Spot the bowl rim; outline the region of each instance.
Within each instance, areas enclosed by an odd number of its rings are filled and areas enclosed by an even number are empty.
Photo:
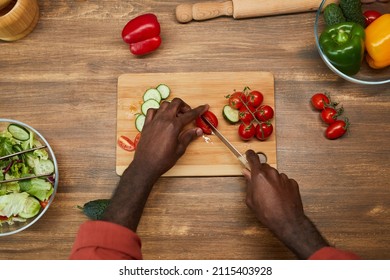
[[[327,0],[322,0],[322,1],[316,13],[315,21],[314,26],[314,34],[316,43],[316,47],[320,56],[327,66],[336,74],[348,81],[359,84],[372,85],[379,85],[383,84],[390,83],[390,78],[384,80],[372,81],[360,79],[349,76],[345,74],[340,71],[335,67],[333,65],[324,54],[321,49],[319,42],[319,37],[318,26],[320,17],[322,13],[323,8]]]
[[[50,206],[57,192],[59,178],[58,171],[58,165],[57,160],[51,146],[45,138],[41,133],[31,126],[23,122],[11,119],[4,118],[0,118],[0,123],[13,123],[27,128],[37,135],[40,139],[46,146],[54,165],[54,170],[55,174],[53,187],[53,191],[48,202],[47,206],[43,208],[41,212],[30,221],[23,226],[13,231],[7,232],[4,233],[0,232],[0,237],[15,234],[24,230],[31,226],[41,218]]]

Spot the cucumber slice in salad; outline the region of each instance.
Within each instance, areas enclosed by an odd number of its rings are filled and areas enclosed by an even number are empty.
[[[164,100],[168,98],[170,94],[170,89],[167,85],[163,84],[161,84],[157,86],[157,90],[158,90],[160,94],[162,99]]]
[[[223,115],[225,119],[229,122],[233,124],[239,122],[239,111],[236,109],[235,109],[228,105],[225,105],[223,108]]]
[[[161,102],[162,98],[161,94],[160,93],[157,89],[153,88],[147,89],[143,96],[144,103],[145,102],[149,100],[152,99],[158,102]]]
[[[136,117],[135,122],[135,126],[138,131],[141,132],[143,128],[145,121],[145,117],[146,119],[145,115],[141,114],[140,114]]]
[[[26,129],[23,127],[16,124],[11,124],[8,126],[8,130],[12,135],[15,139],[22,141],[27,141],[30,137],[30,132]]]

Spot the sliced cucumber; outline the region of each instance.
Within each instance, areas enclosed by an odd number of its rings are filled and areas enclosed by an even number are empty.
[[[151,88],[147,90],[146,91],[143,96],[143,100],[146,101],[152,99],[158,102],[158,103],[161,102],[162,97],[161,96],[160,92],[156,89],[155,88]]]
[[[53,173],[55,168],[53,162],[49,159],[46,160],[42,159],[38,161],[33,162],[35,163],[34,170],[34,174],[38,176],[43,175],[48,175]]]
[[[8,127],[8,131],[11,133],[14,138],[21,141],[25,141],[29,139],[30,137],[30,133],[28,130],[23,127],[16,124],[10,124]]]
[[[162,99],[167,99],[169,97],[170,93],[170,89],[167,85],[163,84],[161,84],[157,86],[157,90],[158,90],[160,94]]]
[[[223,108],[223,115],[225,119],[229,122],[234,124],[235,123],[239,122],[239,111],[233,108],[228,105],[225,105]]]
[[[135,122],[135,126],[138,131],[141,132],[143,128],[145,121],[145,117],[146,119],[145,115],[141,114],[140,114],[136,117]]]
[[[150,99],[146,101],[142,104],[141,109],[142,112],[145,116],[147,113],[148,109],[152,108],[154,109],[158,109],[160,107],[160,103],[157,101],[153,99]]]

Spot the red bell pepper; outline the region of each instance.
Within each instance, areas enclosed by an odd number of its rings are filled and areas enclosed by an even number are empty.
[[[159,47],[161,43],[160,30],[160,25],[155,15],[150,13],[141,15],[129,21],[125,26],[122,31],[122,37],[124,41],[130,45],[130,51],[135,55],[144,55],[149,53],[155,50]]]

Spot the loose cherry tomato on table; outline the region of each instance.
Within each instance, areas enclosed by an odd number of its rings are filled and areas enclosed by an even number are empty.
[[[234,93],[228,96],[229,100],[229,104],[232,108],[236,109],[240,109],[243,105],[243,103],[247,101],[247,99],[246,95],[242,92],[234,92]]]
[[[274,117],[274,111],[272,107],[268,105],[261,105],[260,107],[256,109],[255,114],[256,119],[264,122],[270,120]]]
[[[323,110],[326,106],[330,104],[330,100],[328,96],[326,94],[322,93],[315,93],[311,98],[311,103],[315,109],[319,110]]]
[[[122,136],[119,137],[117,141],[118,145],[123,149],[130,152],[135,150],[135,147],[134,142],[127,137],[122,135]]]
[[[260,140],[261,141],[263,141],[270,137],[273,131],[273,127],[271,123],[267,122],[263,122],[256,126],[256,138]]]
[[[255,133],[256,135],[256,130],[255,126],[251,123],[249,124],[241,123],[239,127],[238,132],[239,135],[242,140],[247,141],[254,137]]]
[[[261,105],[264,99],[264,97],[262,93],[258,91],[254,90],[253,90],[249,92],[247,96],[247,105],[250,106],[257,108],[257,107]]]
[[[247,107],[244,106],[239,109],[239,118],[243,123],[248,124],[254,119],[253,114],[253,113],[255,110],[256,109],[251,106],[247,106]],[[250,111],[247,110],[249,109]]]
[[[349,125],[349,122],[347,118],[344,120],[337,120],[333,123],[329,125],[325,132],[325,135],[327,139],[333,140],[339,138],[345,134],[348,129]]]
[[[212,131],[208,124],[205,123],[201,117],[198,117],[195,122],[196,122],[196,126],[202,129],[202,131],[206,134],[212,134]],[[216,129],[218,125],[218,120],[215,114],[210,111],[206,111],[202,116],[208,120]]]
[[[330,124],[334,123],[337,119],[337,117],[341,115],[343,111],[343,107],[337,109],[330,107],[326,107],[325,109],[321,111],[321,118],[325,123]]]
[[[363,14],[365,18],[366,24],[366,28],[369,25],[378,18],[382,15],[380,12],[373,10],[368,10],[363,13]]]

